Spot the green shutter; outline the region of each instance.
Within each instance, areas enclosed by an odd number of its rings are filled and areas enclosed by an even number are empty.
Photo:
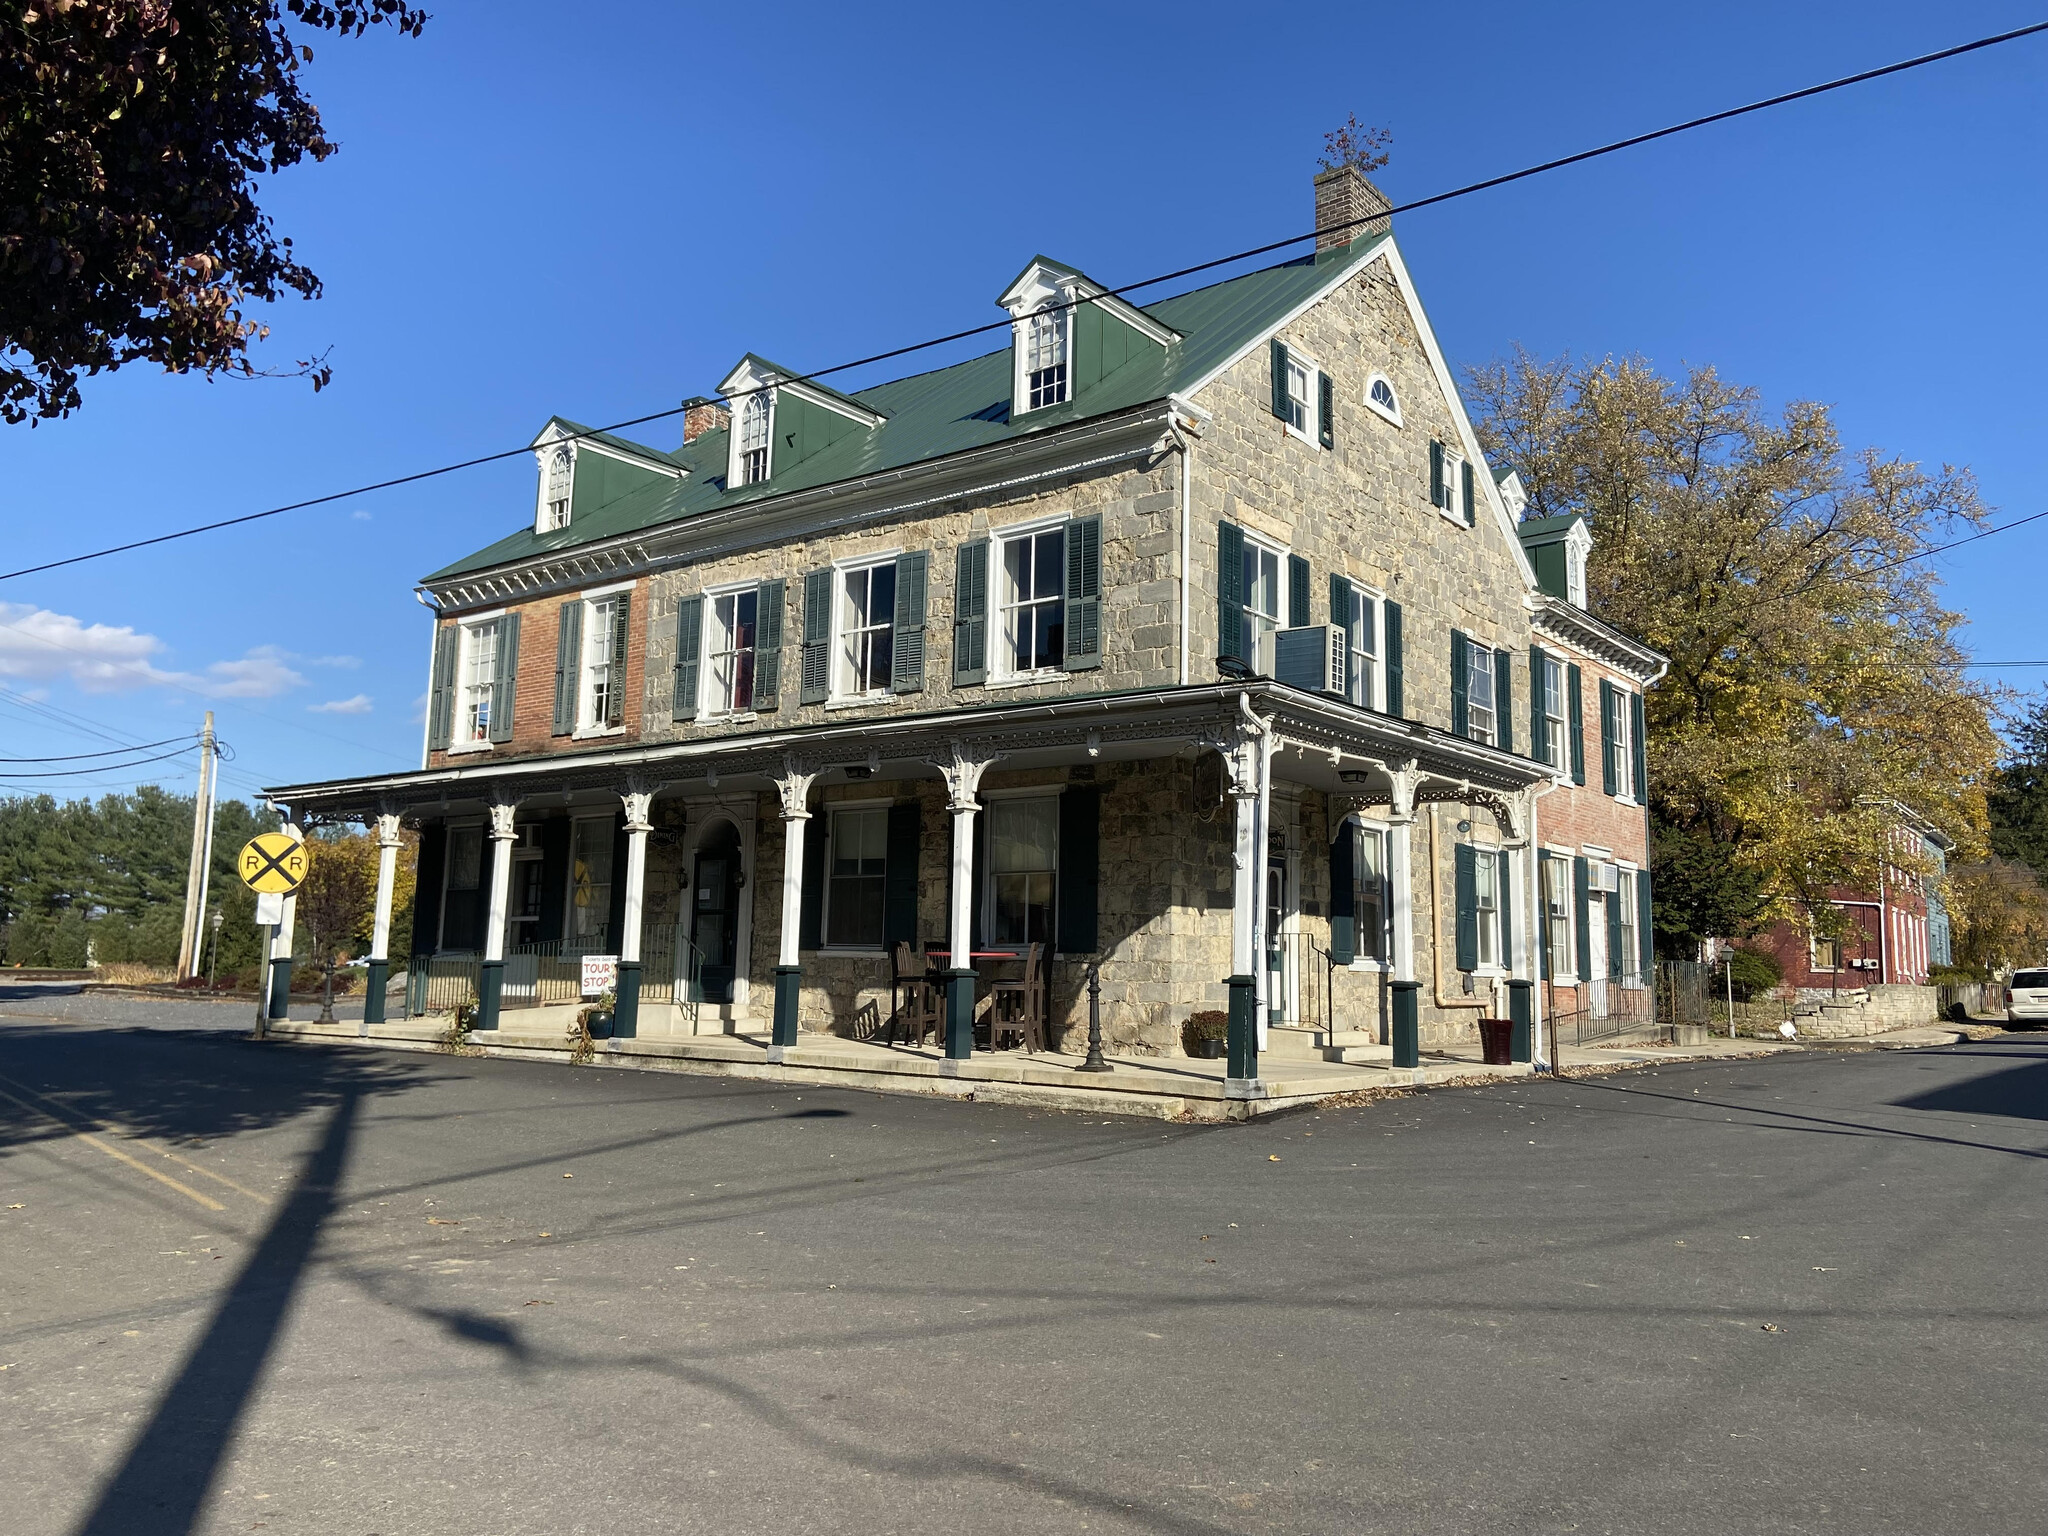
[[[1610,980],[1619,980],[1625,971],[1625,959],[1622,942],[1621,906],[1619,891],[1606,893],[1605,902],[1608,933],[1608,975]]]
[[[1638,908],[1638,941],[1641,972],[1647,984],[1654,976],[1655,968],[1651,876],[1648,867],[1638,870],[1636,877]]]
[[[1441,510],[1449,507],[1445,483],[1445,451],[1443,443],[1438,440],[1431,440],[1429,446],[1429,493],[1431,504]]]
[[[616,598],[608,664],[612,670],[611,683],[608,693],[606,726],[617,726],[623,723],[628,671],[628,647],[630,594],[621,592]]]
[[[570,600],[561,605],[558,618],[558,650],[556,671],[552,733],[557,736],[573,734],[577,724],[581,644],[585,606],[581,600]]]
[[[1582,983],[1591,979],[1588,970],[1591,926],[1590,919],[1590,873],[1587,858],[1576,856],[1573,860],[1573,879],[1575,908],[1576,946],[1574,962],[1575,973]]]
[[[828,569],[808,573],[805,578],[800,690],[800,704],[824,703],[829,696],[829,654],[831,633],[832,571]]]
[[[1288,415],[1288,398],[1286,380],[1288,352],[1284,343],[1275,337],[1270,343],[1271,383],[1271,412],[1285,421]]]
[[[1583,718],[1582,675],[1579,665],[1567,664],[1567,703],[1569,742],[1569,765],[1572,781],[1582,787],[1586,782]]]
[[[1071,520],[1065,538],[1066,558],[1063,668],[1069,671],[1089,670],[1101,667],[1103,656],[1101,628],[1101,517],[1089,516]]]
[[[1530,704],[1530,757],[1539,762],[1548,762],[1548,729],[1544,706],[1544,692],[1546,671],[1544,651],[1533,644],[1529,650]]]
[[[918,944],[918,900],[920,885],[921,807],[917,800],[895,802],[888,809],[884,894],[883,944],[892,948],[897,943]]]
[[[1056,919],[1058,953],[1073,955],[1092,954],[1099,950],[1098,922],[1100,790],[1093,786],[1067,788],[1060,795],[1058,805]]]
[[[1617,793],[1618,768],[1617,713],[1617,694],[1610,681],[1602,677],[1599,683],[1599,699],[1601,730],[1602,791],[1611,797]]]
[[[983,684],[987,676],[987,615],[989,540],[983,539],[960,545],[956,554],[955,621],[953,651],[953,677],[956,687]]]
[[[1288,604],[1288,627],[1303,628],[1312,624],[1311,603],[1312,574],[1310,564],[1305,557],[1289,554],[1287,561],[1289,599]]]
[[[431,749],[444,750],[452,743],[454,675],[461,628],[457,621],[440,624],[435,633],[430,676],[429,743]]]
[[[1356,957],[1356,853],[1359,828],[1347,818],[1338,828],[1330,846],[1330,959],[1336,965],[1349,965]]]
[[[1476,858],[1474,848],[1468,844],[1456,844],[1454,848],[1455,892],[1455,961],[1457,970],[1468,973],[1477,970],[1478,960],[1476,885]]]
[[[1645,709],[1643,696],[1639,693],[1629,695],[1631,714],[1633,757],[1633,783],[1634,797],[1640,804],[1647,805],[1647,770],[1645,732]]]
[[[1474,468],[1469,460],[1461,461],[1460,470],[1462,509],[1463,520],[1468,527],[1476,526],[1476,510]]]
[[[1347,578],[1333,573],[1329,578],[1329,623],[1348,632],[1352,608],[1352,588]],[[1345,686],[1347,699],[1350,695],[1352,683],[1350,649],[1348,638],[1345,649]]]
[[[1220,521],[1218,525],[1218,562],[1216,587],[1218,607],[1217,657],[1220,671],[1228,675],[1242,675],[1241,669],[1224,666],[1226,662],[1248,664],[1252,658],[1243,657],[1243,531],[1230,522]]]
[[[1461,738],[1469,735],[1469,672],[1468,641],[1463,632],[1453,629],[1451,633],[1451,647],[1450,668],[1451,673],[1450,728],[1452,734]]]
[[[1318,373],[1318,441],[1323,448],[1334,448],[1334,382],[1328,373]]]
[[[492,691],[489,739],[495,743],[508,743],[512,739],[516,710],[516,685],[521,615],[513,613],[497,621],[498,641]]]
[[[704,598],[699,594],[682,600],[677,606],[674,681],[672,707],[673,719],[678,723],[694,720],[699,712],[699,684]],[[759,677],[758,650],[755,676]]]
[[[902,694],[922,691],[925,677],[927,595],[929,552],[920,550],[898,555],[895,564],[895,594],[892,627],[892,692]]]
[[[786,581],[779,578],[761,583],[757,596],[757,613],[754,708],[758,712],[770,712],[778,708],[782,638],[786,600]]]
[[[1386,680],[1385,687],[1385,710],[1389,715],[1398,717],[1404,715],[1403,620],[1402,604],[1388,598],[1383,605]]]
[[[1501,649],[1495,651],[1495,707],[1497,738],[1496,745],[1504,752],[1514,752],[1512,729],[1512,685],[1511,652]]]
[[[822,805],[808,823],[802,862],[799,913],[799,950],[815,950],[822,947],[822,916],[831,818],[829,808]]]

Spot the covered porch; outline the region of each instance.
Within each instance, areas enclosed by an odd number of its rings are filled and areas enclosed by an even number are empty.
[[[1035,972],[1045,1051],[1002,1051],[1021,1071],[1065,1071],[1055,1057],[1088,1058],[1091,1018],[1103,1061],[1217,1083],[1225,1096],[1267,1098],[1281,1065],[1420,1067],[1424,1036],[1462,1030],[1485,1006],[1517,1018],[1521,1061],[1540,1055],[1540,1017],[1529,983],[1535,894],[1526,857],[1541,766],[1434,730],[1260,679],[1241,683],[989,708],[473,764],[273,791],[297,821],[419,826],[421,849],[409,1013],[430,1013],[473,1001],[479,1039],[563,1033],[581,1005],[583,956],[616,956],[615,1052],[717,1047],[770,1067],[843,1042],[950,1069],[988,1056],[989,985]],[[1417,829],[1432,807],[1453,807],[1499,846],[1497,942],[1467,999],[1447,994],[1440,893],[1452,864],[1444,838]],[[902,1027],[906,976],[921,960],[939,1028],[933,1044],[910,1044]],[[1201,1015],[1224,1019],[1225,1057],[1197,1063]],[[389,911],[389,859],[378,906]]]

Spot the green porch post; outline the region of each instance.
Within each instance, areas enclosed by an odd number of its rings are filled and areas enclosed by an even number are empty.
[[[502,959],[481,961],[479,972],[477,1016],[472,1027],[476,1030],[492,1030],[498,1027],[499,1021],[504,963]]]
[[[1227,1077],[1235,1081],[1250,1082],[1258,1078],[1258,1062],[1256,977],[1239,973],[1226,979],[1229,994],[1227,1035]]]
[[[367,968],[363,1021],[366,1025],[384,1023],[386,1018],[386,994],[389,978],[389,962],[385,959],[370,959]]]
[[[1411,980],[1397,980],[1391,984],[1392,996],[1392,1030],[1393,1064],[1396,1068],[1414,1068],[1419,1066],[1419,1034],[1418,1001],[1419,982]]]
[[[1532,983],[1526,979],[1511,979],[1508,984],[1509,998],[1509,1014],[1512,1025],[1511,1042],[1511,1059],[1519,1064],[1533,1061],[1532,1020]]]
[[[973,1043],[973,1017],[978,974],[972,967],[951,967],[946,972],[947,1012],[945,1042],[945,1054],[948,1059],[963,1060],[971,1058]]]

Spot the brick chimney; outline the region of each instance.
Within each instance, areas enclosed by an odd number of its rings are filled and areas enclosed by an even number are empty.
[[[1360,236],[1389,232],[1392,222],[1386,215],[1392,202],[1355,165],[1348,165],[1320,173],[1314,178],[1317,252],[1345,245]]]
[[[705,433],[727,428],[730,424],[730,412],[723,406],[701,395],[684,401],[684,432],[683,441],[686,446]]]

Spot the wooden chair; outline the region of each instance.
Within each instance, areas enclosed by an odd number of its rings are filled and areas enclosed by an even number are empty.
[[[1027,1052],[1046,1050],[1046,994],[1043,967],[1044,945],[1032,944],[1026,946],[1023,958],[1024,970],[1021,979],[993,981],[990,988],[990,1048],[996,1049],[1005,1035],[1016,1034]]]
[[[898,942],[893,954],[891,1038],[899,1042],[908,1034],[914,1034],[917,1044],[923,1045],[928,1035],[935,1037],[943,1034],[942,1015],[943,999],[942,988],[930,977],[928,960],[923,951],[906,942]]]

